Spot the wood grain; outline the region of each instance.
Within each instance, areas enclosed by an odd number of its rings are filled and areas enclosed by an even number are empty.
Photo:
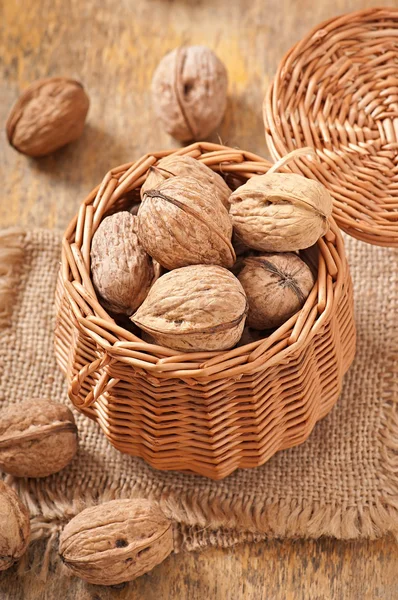
[[[149,89],[152,72],[164,53],[182,43],[204,43],[214,49],[227,66],[230,79],[228,109],[222,125],[212,139],[267,155],[264,139],[261,110],[264,93],[283,53],[312,27],[324,19],[350,10],[383,5],[383,1],[337,0],[332,3],[307,0],[177,0],[84,0],[1,0],[0,5],[0,161],[2,192],[0,196],[0,226],[22,225],[64,228],[83,198],[111,167],[137,158],[148,150],[177,146],[154,122]],[[398,550],[394,540],[343,543],[325,539],[317,541],[273,541],[266,544],[237,547],[227,551],[215,549],[203,553],[172,556],[151,573],[118,590],[89,586],[75,579],[60,578],[56,568],[45,585],[32,570],[19,577],[15,568],[0,576],[0,600],[76,599],[83,600],[168,599],[323,600],[398,599],[397,567]],[[7,145],[4,126],[8,111],[22,89],[39,76],[71,75],[83,82],[91,99],[88,123],[81,139],[49,157],[33,160],[18,154]]]
[[[91,585],[75,578],[60,577],[61,567],[57,565],[46,583],[41,582],[33,570],[20,577],[15,568],[0,576],[0,600],[201,600],[205,599],[214,600],[396,600],[398,594],[396,542],[389,540],[370,542],[341,542],[326,539],[319,541],[273,541],[266,544],[244,545],[228,550],[213,549],[199,554],[195,553],[170,556],[165,562],[149,573],[134,581],[116,588]]]

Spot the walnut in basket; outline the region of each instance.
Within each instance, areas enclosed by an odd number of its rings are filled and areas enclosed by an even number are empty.
[[[220,123],[225,113],[228,82],[227,72],[223,64],[215,54],[208,48],[204,46],[184,46],[173,50],[164,57],[159,64],[154,74],[152,82],[152,95],[154,108],[166,131],[175,138],[181,141],[205,139]]]
[[[243,267],[239,273],[238,278],[246,293],[249,305],[247,321],[248,326],[254,329],[263,330],[277,327],[281,325],[302,308],[314,284],[314,278],[310,268],[296,253],[276,253],[257,256],[253,255],[249,256],[243,260]]]
[[[233,347],[241,337],[248,309],[246,295],[237,278],[227,270],[219,266],[207,265],[195,265],[174,270],[160,277],[152,287],[145,301],[131,319],[139,327],[151,335],[156,343],[184,352],[191,351],[200,351],[225,350]]]
[[[253,177],[232,193],[230,197],[230,215],[236,232],[241,241],[253,249],[270,252],[281,252],[294,251],[307,248],[316,243],[320,237],[326,233],[329,227],[328,219],[332,211],[332,199],[327,189],[320,183],[295,174],[277,173],[272,173]]]
[[[144,300],[153,282],[159,274],[159,268],[145,250],[139,241],[137,233],[138,225],[138,217],[125,211],[114,214],[104,219],[93,236],[91,251],[91,273],[94,286],[104,307],[117,314],[131,315]]]
[[[213,195],[218,197],[227,209],[229,209],[229,197],[232,192],[222,177],[202,162],[189,156],[183,156],[172,154],[161,159],[156,166],[149,169],[147,177],[141,189],[141,198],[146,190],[156,189],[165,179],[176,176],[186,176],[195,178],[200,181],[208,184],[213,191]]]
[[[138,235],[143,246],[150,255],[164,267],[169,270],[194,264],[213,264],[231,268],[235,260],[235,253],[231,242],[232,232],[232,224],[227,210],[218,197],[214,195],[214,188],[210,187],[204,179],[190,177],[173,177],[164,181],[154,190],[144,191],[142,203],[138,212]]]

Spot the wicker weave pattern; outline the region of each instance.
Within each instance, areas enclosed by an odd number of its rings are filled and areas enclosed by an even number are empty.
[[[156,468],[186,470],[217,479],[223,478],[239,467],[254,467],[262,464],[277,451],[304,442],[317,420],[326,415],[338,398],[343,376],[353,359],[355,351],[355,334],[351,283],[340,232],[333,221],[329,232],[306,256],[318,266],[318,280],[303,309],[267,338],[226,352],[207,352],[183,354],[163,347],[148,344],[115,323],[98,302],[90,278],[90,246],[92,236],[104,215],[115,208],[128,205],[145,178],[146,170],[169,151],[145,156],[135,163],[124,165],[109,172],[100,186],[87,197],[64,235],[62,264],[57,290],[56,356],[69,384],[69,396],[77,408],[97,421],[112,444],[121,451],[142,457]],[[253,154],[207,143],[199,143],[177,151],[201,160],[226,176],[243,180],[276,167]]]
[[[314,147],[321,162],[303,160],[290,167],[295,171],[319,180],[328,187],[334,198],[334,216],[339,226],[354,237],[377,245],[398,247],[398,78],[398,9],[370,9],[331,19],[319,25],[289,51],[282,60],[264,101],[264,117],[267,143],[273,157],[277,159],[296,148],[307,146]]]

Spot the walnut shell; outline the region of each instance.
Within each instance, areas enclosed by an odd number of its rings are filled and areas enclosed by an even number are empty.
[[[218,127],[223,117],[226,106],[228,79],[226,70],[222,62],[210,49],[204,46],[184,46],[175,49],[163,57],[154,73],[152,81],[152,96],[154,109],[165,130],[176,139],[181,141],[198,140],[205,138]]]
[[[262,251],[279,252],[292,251],[307,248],[314,244],[328,229],[328,219],[332,211],[332,199],[328,191],[323,185],[316,181],[308,179],[296,174],[273,173],[253,177],[231,194],[230,199],[230,213],[234,227],[238,236],[247,246]]]
[[[0,470],[18,477],[45,477],[61,470],[72,460],[76,453],[78,444],[77,430],[72,412],[64,405],[41,399],[34,399],[10,406],[0,411]]]
[[[11,145],[21,153],[34,157],[44,156],[73,141],[77,140],[82,134],[89,106],[89,100],[81,84],[74,80],[61,77],[54,77],[35,81],[24,91],[14,105],[9,115],[6,126],[7,137]]]
[[[0,480],[0,571],[5,570],[12,566],[24,553],[29,543],[30,527],[30,523],[28,511],[17,495],[10,487]]]
[[[141,189],[141,197],[143,197],[145,191],[155,189],[166,179],[177,176],[186,176],[194,178],[201,182],[205,182],[213,190],[212,195],[217,196],[224,206],[229,210],[229,197],[232,192],[222,177],[202,162],[189,156],[182,156],[173,154],[163,158],[158,162],[156,166],[149,169],[147,177]]]
[[[163,181],[156,190],[146,190],[138,215],[138,232],[140,240],[147,252],[163,266],[169,270],[194,264],[216,264],[226,267],[232,266],[235,260],[235,255],[231,241],[232,233],[232,225],[227,210],[214,194],[214,189],[210,188],[206,183],[191,177],[174,177]]]
[[[137,236],[138,222],[138,217],[124,211],[112,215],[104,219],[93,236],[91,250],[91,271],[93,284],[100,298],[101,304],[107,309],[118,314],[131,315],[144,300],[152,284],[158,273],[158,268],[142,246]]]
[[[202,162],[190,156],[181,156],[177,154],[172,154],[161,159],[155,167],[150,167],[147,177],[141,189],[141,198],[143,198],[145,191],[155,189],[166,179],[170,179],[170,177],[190,177],[206,184],[213,190],[213,195],[218,197],[227,210],[229,210],[229,198],[231,194],[231,190],[220,175]]]
[[[314,284],[314,279],[311,271],[307,264],[297,255],[293,253],[281,253],[256,256],[250,256],[244,259],[244,268],[239,272],[238,278],[246,293],[249,305],[249,310],[246,324],[253,329],[261,330],[273,328],[280,326],[294,314],[302,308]]]
[[[247,302],[245,293],[241,285],[234,275],[222,267],[207,265],[195,265],[174,270],[160,277],[150,291],[147,298],[138,310],[131,318],[134,323],[153,337],[156,343],[181,351],[200,351],[223,350],[233,347],[241,337],[247,313]]]
[[[59,551],[63,562],[74,574],[91,583],[103,585],[113,585],[134,579],[149,571],[164,560],[173,551],[173,536],[171,524],[155,502],[143,499],[126,499],[110,501],[100,505],[83,510],[67,524],[60,537]]]

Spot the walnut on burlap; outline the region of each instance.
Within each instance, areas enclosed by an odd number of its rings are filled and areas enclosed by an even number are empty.
[[[121,454],[111,447],[97,425],[75,411],[80,437],[80,450],[71,465],[59,474],[40,480],[9,479],[31,511],[33,539],[47,538],[52,542],[67,521],[85,506],[116,497],[152,497],[158,500],[163,510],[177,523],[176,551],[197,549],[209,546],[228,546],[241,541],[255,541],[271,537],[316,537],[328,535],[343,539],[366,537],[373,538],[389,532],[398,533],[398,252],[394,250],[371,246],[346,237],[346,246],[354,282],[358,345],[356,360],[345,379],[343,393],[336,406],[324,420],[318,423],[309,439],[301,446],[278,453],[262,467],[250,470],[239,470],[224,480],[217,482],[183,473],[155,471],[140,459]],[[53,349],[54,313],[54,292],[60,256],[60,232],[46,230],[4,232],[0,236],[0,402],[3,407],[30,397],[46,397],[69,404],[64,380],[56,364]]]

